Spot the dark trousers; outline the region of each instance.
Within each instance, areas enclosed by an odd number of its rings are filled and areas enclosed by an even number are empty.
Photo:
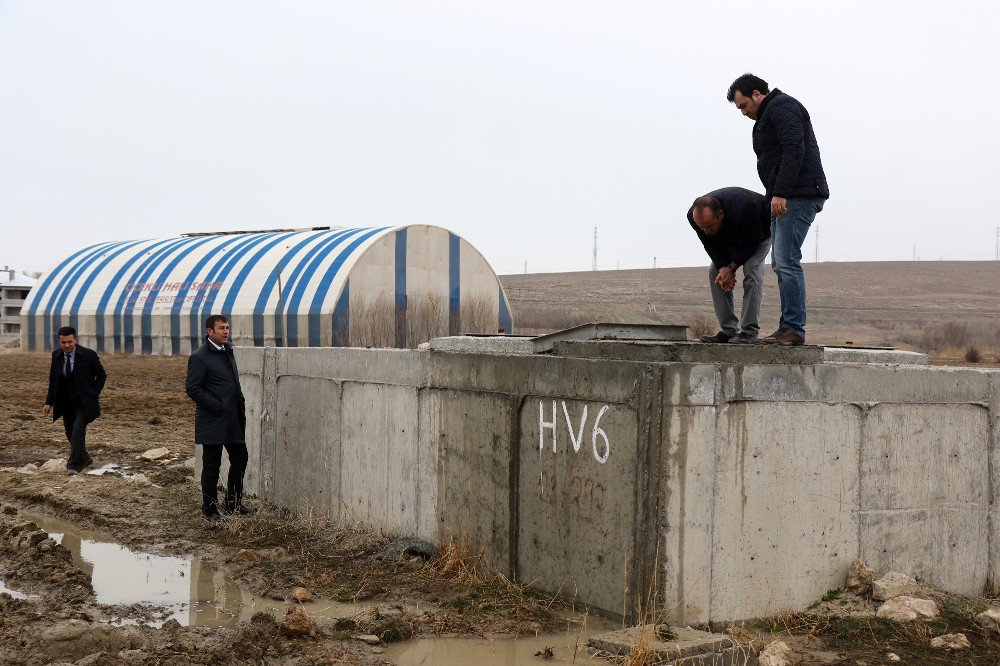
[[[86,448],[86,433],[87,423],[86,418],[80,405],[70,399],[63,403],[63,412],[62,417],[66,436],[71,446],[71,451],[67,463],[67,468],[80,466],[89,457]]]
[[[203,500],[202,512],[207,516],[218,512],[217,497],[217,489],[222,458],[222,452],[224,447],[229,457],[230,465],[225,494],[225,508],[230,511],[242,505],[243,485],[243,480],[248,461],[248,451],[244,442],[221,445],[202,445],[203,451],[203,467],[201,477]]]

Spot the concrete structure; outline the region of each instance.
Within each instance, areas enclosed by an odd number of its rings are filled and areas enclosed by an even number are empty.
[[[0,272],[0,337],[17,337],[20,333],[20,314],[29,293],[36,283],[36,279],[18,272],[6,266]]]
[[[239,349],[239,363],[249,411],[249,490],[279,504],[434,542],[454,536],[474,550],[484,547],[495,565],[516,579],[571,596],[607,614],[632,616],[650,590],[678,624],[734,621],[807,606],[830,589],[843,586],[850,560],[858,555],[880,574],[895,569],[957,592],[979,593],[1000,574],[1000,487],[992,481],[1000,471],[1000,371],[850,361],[850,351],[836,350],[836,363],[825,362],[823,348],[775,349],[771,347],[595,341],[558,343],[552,355],[519,354],[507,345],[501,354],[381,349]],[[861,350],[854,360],[871,359]]]
[[[81,343],[102,352],[185,354],[201,343],[205,317],[219,312],[230,319],[232,338],[237,345],[397,347],[414,346],[441,334],[512,332],[513,322],[503,289],[487,261],[468,242],[442,228],[424,225],[390,227],[195,235],[169,239],[102,243],[80,250],[61,262],[38,283],[22,310],[22,346],[29,349],[52,349],[54,331],[64,324],[77,328]]]

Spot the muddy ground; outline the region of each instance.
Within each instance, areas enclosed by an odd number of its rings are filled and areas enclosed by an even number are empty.
[[[90,664],[122,663],[122,654],[138,663],[393,663],[380,656],[385,645],[368,645],[352,636],[374,634],[389,642],[421,635],[494,636],[534,635],[565,625],[552,601],[460,565],[454,551],[428,562],[418,557],[386,563],[369,559],[390,541],[383,536],[290,517],[263,505],[259,514],[212,526],[201,520],[192,466],[193,407],[182,391],[186,359],[106,355],[103,360],[110,378],[102,398],[102,417],[88,428],[88,446],[97,467],[116,462],[119,468],[104,475],[67,476],[63,470],[30,472],[16,469],[69,454],[61,424],[41,415],[47,355],[14,351],[0,355],[0,519],[4,548],[0,550],[0,578],[10,589],[37,596],[35,600],[19,600],[0,594],[0,663],[46,663],[98,655]],[[202,563],[223,570],[246,591],[281,604],[300,586],[309,590],[318,601],[300,605],[307,612],[323,601],[366,606],[340,622],[321,623],[315,637],[291,637],[267,614],[236,628],[183,627],[171,622],[163,628],[106,626],[100,623],[113,615],[117,621],[148,620],[148,608],[117,608],[112,614],[94,598],[88,575],[72,562],[65,550],[30,523],[32,514],[55,516],[138,551],[167,555],[196,555]],[[171,453],[156,462],[136,458],[140,453],[155,447],[167,447]]]
[[[110,377],[102,401],[103,416],[88,429],[88,445],[97,466],[119,465],[104,475],[67,476],[62,468],[36,472],[29,467],[69,454],[62,427],[41,414],[48,360],[47,354],[12,351],[0,354],[0,582],[16,594],[0,593],[0,664],[81,664],[392,663],[393,643],[431,637],[485,637],[499,639],[566,631],[571,607],[482,570],[468,554],[449,549],[427,560],[415,555],[388,561],[373,559],[391,541],[386,536],[291,516],[263,505],[258,514],[211,526],[201,520],[192,464],[193,407],[182,391],[186,358],[107,355],[103,359]],[[848,614],[839,594],[809,614],[790,615],[771,622],[733,628],[734,636],[760,647],[776,635],[783,635],[800,651],[801,663],[863,664],[886,663],[885,654],[896,651],[906,663],[999,663],[996,643],[973,625],[972,616],[990,601],[949,596],[943,620],[904,629],[876,619],[870,599],[850,603],[868,607],[861,615]],[[97,568],[79,558],[86,538],[121,544],[151,560],[160,557],[195,558],[188,575],[210,569],[261,603],[262,612],[239,614],[231,621],[202,622],[183,614],[174,617],[155,604],[102,602]],[[929,649],[930,638],[951,629],[966,630],[973,647],[962,654]],[[158,461],[140,459],[141,452],[165,446],[170,452]],[[294,600],[295,588],[306,588],[316,600],[300,604]],[[317,625],[295,613],[286,623],[285,612],[303,609]],[[59,519],[63,528],[40,529],[51,519]],[[573,650],[556,654],[557,660],[570,659]],[[578,662],[590,660],[582,649],[575,657]],[[544,652],[530,661],[545,663]]]

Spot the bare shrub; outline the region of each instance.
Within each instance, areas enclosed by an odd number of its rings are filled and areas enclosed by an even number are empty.
[[[350,308],[349,341],[351,346],[358,347],[395,347],[395,305],[393,300],[389,295],[382,293],[373,297],[363,296],[353,299]]]
[[[938,352],[944,345],[941,335],[940,329],[934,326],[925,326],[922,330],[917,347],[925,351],[932,352]]]
[[[442,296],[425,295],[408,298],[406,312],[407,346],[413,348],[436,337],[446,336],[449,332],[449,322],[448,299]]]
[[[974,363],[979,363],[981,359],[981,355],[979,350],[976,347],[970,346],[965,351],[964,357],[967,362]]]
[[[394,295],[383,293],[373,296],[361,296],[353,299],[350,308],[349,341],[338,341],[340,345],[359,347],[396,347],[397,308]],[[449,335],[450,322],[449,301],[445,296],[410,296],[405,305],[405,345],[412,348],[435,337]],[[459,312],[459,332],[463,334],[472,333],[496,334],[498,313],[492,301],[485,297],[467,297],[461,301]]]
[[[716,332],[718,328],[716,318],[700,313],[691,317],[688,322],[688,328],[692,336],[696,338],[705,335],[710,335]]]
[[[477,297],[473,296],[461,300],[460,307],[460,334],[496,334],[498,325],[498,309],[492,300],[481,296]]]
[[[956,347],[964,347],[970,342],[970,333],[968,328],[965,324],[947,323],[942,326],[940,333],[941,341],[946,345]]]

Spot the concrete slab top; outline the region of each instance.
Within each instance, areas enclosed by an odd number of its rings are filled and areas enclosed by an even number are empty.
[[[824,362],[829,363],[889,364],[896,365],[928,365],[928,359],[927,354],[891,349],[854,348],[848,347],[825,347],[824,352]]]
[[[486,336],[464,336],[449,336],[433,338],[428,342],[428,347],[431,351],[465,353],[507,356],[530,355],[535,353],[533,342],[534,338],[530,336],[512,336],[508,335]]]
[[[568,341],[556,343],[553,353],[558,356],[594,359],[651,362],[757,365],[771,364],[798,365],[821,364],[824,360],[824,348],[817,346],[786,347],[773,345],[729,344],[712,344],[697,342],[595,341]]]
[[[641,641],[651,646],[657,660],[680,659],[691,656],[718,653],[733,646],[733,642],[728,636],[689,628],[670,627],[676,636],[670,639],[662,639],[657,635],[653,624],[640,627],[632,627],[600,634],[589,639],[588,646],[602,652],[614,655],[627,655]]]

